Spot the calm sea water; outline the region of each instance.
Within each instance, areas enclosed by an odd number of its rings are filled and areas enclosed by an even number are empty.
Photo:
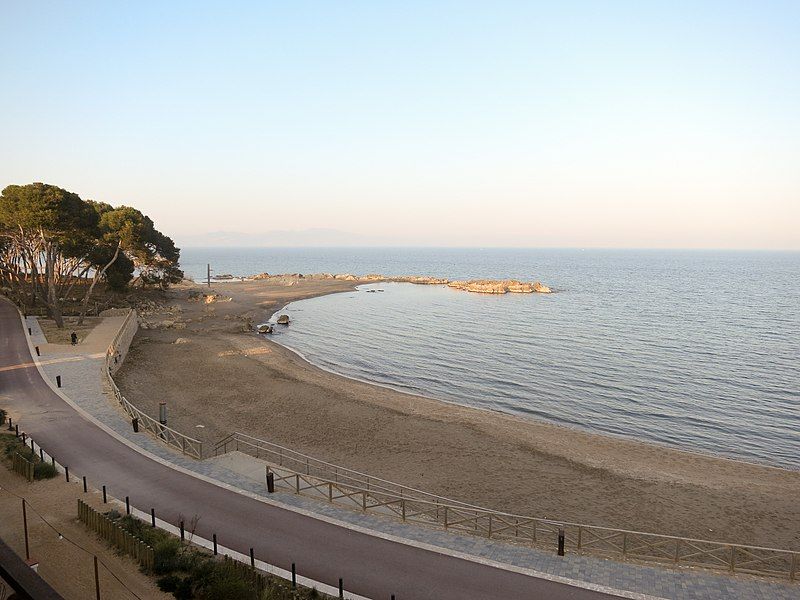
[[[398,389],[468,405],[533,417],[584,429],[776,465],[800,467],[800,253],[667,251],[452,249],[184,249],[183,265],[188,274],[200,278],[208,261],[218,273],[249,274],[257,272],[336,272],[433,275],[454,278],[516,278],[542,281],[558,290],[558,294],[488,296],[455,291],[445,287],[386,284],[364,286],[357,291],[292,303],[285,310],[294,321],[289,328],[280,328],[274,339],[326,369]]]

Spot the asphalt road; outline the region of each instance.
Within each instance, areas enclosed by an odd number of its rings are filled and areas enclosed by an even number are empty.
[[[266,504],[170,468],[130,448],[81,416],[48,387],[32,362],[23,328],[16,307],[0,298],[0,395],[5,396],[1,401],[21,415],[20,426],[59,462],[86,477],[97,487],[106,484],[109,494],[119,499],[129,495],[133,506],[147,512],[154,506],[157,517],[173,523],[199,516],[196,534],[209,539],[216,532],[219,544],[245,554],[253,547],[257,558],[288,570],[295,561],[298,574],[335,586],[343,578],[345,590],[377,600],[396,595],[397,600],[426,599],[444,600],[487,599],[598,600],[614,596],[519,574],[372,536]]]

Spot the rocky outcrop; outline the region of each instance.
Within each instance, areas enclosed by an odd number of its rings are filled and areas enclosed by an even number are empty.
[[[397,282],[409,283],[421,285],[446,285],[449,283],[449,279],[438,278],[426,276],[401,276],[395,277],[388,278],[388,281]]]
[[[251,276],[253,280],[267,279],[286,282],[290,285],[298,279],[321,280],[340,280],[358,282],[376,282],[381,281],[407,283],[422,285],[447,285],[452,288],[477,293],[494,294],[517,293],[552,293],[552,289],[538,281],[531,283],[513,279],[499,280],[481,279],[452,281],[448,279],[428,276],[393,276],[389,277],[378,274],[370,274],[361,276],[348,273],[343,274],[317,273],[304,276],[300,274],[293,274],[271,275],[267,273]]]
[[[550,293],[551,289],[539,282],[531,283],[524,282],[517,280],[487,280],[450,281],[447,285],[452,288],[477,293],[494,294],[517,293]]]

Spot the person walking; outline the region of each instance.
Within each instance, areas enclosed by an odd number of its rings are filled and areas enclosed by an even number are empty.
[[[78,336],[77,336],[76,332],[73,331],[70,336],[71,340],[71,345],[76,345],[78,340]]]

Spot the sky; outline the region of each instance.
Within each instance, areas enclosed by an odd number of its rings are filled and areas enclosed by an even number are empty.
[[[269,245],[368,245],[800,249],[800,1],[545,2],[387,2],[16,2],[0,0],[0,186],[41,181],[61,186],[85,198],[138,207],[181,245],[202,245],[209,240]]]

